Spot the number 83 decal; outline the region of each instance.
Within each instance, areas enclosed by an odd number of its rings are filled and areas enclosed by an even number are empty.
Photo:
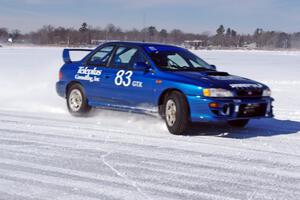
[[[133,72],[131,71],[119,70],[116,75],[115,80],[114,78],[115,85],[119,86],[123,85],[123,86],[127,87],[131,85],[134,87],[143,87],[143,83],[139,81],[132,81],[131,76],[132,78]]]

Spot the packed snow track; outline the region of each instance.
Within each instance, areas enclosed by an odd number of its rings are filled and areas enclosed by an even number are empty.
[[[145,115],[103,110],[94,111],[91,116],[84,118],[73,117],[68,114],[64,100],[56,95],[54,88],[58,75],[58,70],[61,65],[61,48],[18,48],[6,47],[0,49],[0,95],[0,200],[95,200],[134,199],[138,200],[215,199],[250,199],[279,199],[296,200],[300,199],[300,67],[300,52],[228,51],[195,51],[202,57],[222,70],[238,75],[245,76],[268,84],[273,92],[276,119],[253,120],[246,129],[232,129],[224,124],[196,124],[191,128],[189,136],[176,136],[169,134],[163,121],[156,117]]]

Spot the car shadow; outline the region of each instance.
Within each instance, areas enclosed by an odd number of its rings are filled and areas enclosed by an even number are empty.
[[[257,137],[270,137],[278,135],[283,135],[292,134],[300,132],[300,121],[282,120],[271,118],[272,119],[251,120],[249,124],[244,128],[233,128],[227,125],[228,124],[223,122],[205,123],[195,123],[191,124],[189,129],[185,133],[186,136],[214,136],[227,138],[238,139],[245,139]],[[113,109],[105,109],[106,113],[101,109],[93,109],[95,110],[88,115],[90,117],[95,117],[100,115],[107,114],[107,111],[113,112],[107,115],[114,116],[120,116],[120,110],[116,111]],[[162,119],[156,114],[121,111],[124,115],[125,118],[129,116],[136,115],[146,116],[152,119]]]
[[[283,135],[292,134],[296,133],[300,131],[300,122],[296,121],[287,120],[271,119],[264,119],[260,120],[253,120],[244,128],[233,128],[229,126],[225,123],[193,123],[185,135],[192,136],[198,136],[202,135],[223,137],[237,139],[245,139],[257,137],[270,137],[278,135]]]

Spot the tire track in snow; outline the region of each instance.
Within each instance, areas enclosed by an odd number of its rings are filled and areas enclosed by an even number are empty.
[[[267,152],[265,153],[270,153],[283,154],[283,156],[291,156],[291,154],[289,154],[282,152],[277,152],[268,151],[261,149],[255,149],[247,147],[248,148],[243,147],[242,149],[240,145],[238,146],[240,147],[235,147],[238,145],[233,145],[229,146],[225,145],[222,145],[222,148],[226,148],[230,150],[232,149],[236,149],[240,152],[244,150],[248,152],[249,150],[259,152],[257,153]],[[88,129],[82,128],[81,127],[80,132],[85,131],[85,132],[94,131],[101,132],[105,133],[121,135],[123,137],[133,137],[140,136],[142,135],[132,135],[130,134],[129,136],[123,131],[117,131],[109,129],[105,130],[100,129],[96,128],[86,128]],[[205,142],[198,141],[192,142],[194,141],[186,141],[181,137],[180,139],[176,139],[172,138],[171,141],[175,142],[186,143],[186,142],[197,145],[198,144],[205,145],[209,145],[216,146],[216,144],[212,143],[207,139],[205,139],[203,136],[203,140],[206,140]],[[167,140],[170,141],[170,139],[166,138],[160,138],[148,136],[142,136],[146,139],[151,139],[159,141],[163,140]],[[78,131],[76,126],[72,128],[68,128],[66,131],[74,133],[74,130]],[[57,135],[55,134],[50,134],[50,137],[61,137],[63,138],[68,136]],[[44,128],[56,127],[54,126],[56,125],[49,125],[45,126],[41,126]],[[87,138],[79,137],[79,139],[85,140],[89,140],[91,138]],[[24,133],[33,133],[35,132],[27,131]],[[299,156],[300,158],[300,155],[296,154],[293,156]],[[78,137],[71,136],[75,138],[72,139],[78,138]],[[49,137],[49,134],[44,134]],[[42,134],[40,133],[34,133],[37,134]],[[93,140],[96,141],[96,139]],[[32,129],[32,124],[31,127]],[[50,131],[45,131],[48,132]],[[218,146],[220,145],[219,143]]]
[[[36,119],[16,119],[0,116],[0,150],[6,154],[0,152],[0,175],[4,175],[0,180],[20,183],[24,181],[38,189],[42,185],[43,191],[47,190],[45,186],[51,185],[52,190],[57,190],[56,186],[51,184],[66,182],[69,188],[61,188],[60,193],[66,190],[68,195],[71,195],[70,188],[79,188],[77,195],[93,198],[95,194],[103,194],[105,198],[119,198],[115,191],[124,191],[129,200],[135,197],[157,199],[237,199],[258,198],[264,195],[268,198],[286,199],[300,196],[298,183],[299,177],[297,171],[300,162],[298,154],[279,153],[275,151],[266,151],[260,148],[250,148],[225,138],[207,137],[195,138],[195,142],[189,138],[164,135],[160,138],[155,134],[143,135],[130,130],[126,131],[121,131],[116,128],[94,126],[89,129],[90,123],[83,124],[83,128],[78,130],[74,122],[62,122],[66,125],[55,122],[46,123],[47,119],[41,123]],[[97,179],[93,179],[93,174],[98,174],[104,176]],[[113,191],[100,190],[97,187],[107,187]],[[85,134],[96,134],[92,138]],[[254,163],[257,167],[250,166]],[[268,157],[273,159],[262,159]],[[31,164],[37,166],[26,166]]]
[[[152,146],[137,144],[139,143],[130,143],[126,142],[120,143],[121,142],[108,141],[110,142],[105,142],[105,144],[115,145],[120,147],[121,146],[133,148],[136,148],[137,150],[142,149],[148,150],[153,150],[161,152],[172,152],[176,153],[176,151],[181,154],[187,154],[197,156],[199,156],[199,153],[202,158],[209,157],[215,158],[216,159],[221,158],[219,154],[217,158],[215,154],[205,152],[198,152],[190,150],[167,148],[163,148],[159,147],[159,150],[156,146],[150,145]],[[235,162],[242,163],[244,162],[249,163],[249,161],[257,163],[260,165],[265,165],[267,166],[271,164],[263,159],[253,158],[242,159],[232,155],[231,156],[227,155],[222,155],[222,159],[224,160],[228,159]],[[86,141],[89,147],[92,142],[94,145],[101,144],[105,141],[101,140],[97,140],[88,138],[76,138],[64,136],[60,139],[67,139],[76,141]],[[45,143],[43,141],[43,137],[50,137],[51,140],[52,135],[45,134],[39,133],[34,133],[34,138],[39,138],[39,136],[42,136],[42,142],[41,140],[36,141],[37,143],[35,144],[44,145],[50,145],[52,144]],[[20,134],[25,136],[26,135],[30,134],[30,132],[26,132],[20,131],[22,132],[15,131],[15,133]],[[284,164],[276,163],[278,168],[282,165],[282,167],[287,167]],[[27,143],[26,142],[30,144],[33,140],[28,140],[30,141],[23,141],[23,143]],[[20,142],[23,140],[21,140],[17,137],[15,142]],[[58,146],[59,142],[53,142],[51,143],[55,143],[56,146]],[[295,159],[290,154],[291,159]],[[285,158],[286,159],[286,155],[283,155]],[[300,165],[300,162],[296,163]],[[37,142],[41,141],[42,143]],[[8,134],[11,135],[11,133]]]

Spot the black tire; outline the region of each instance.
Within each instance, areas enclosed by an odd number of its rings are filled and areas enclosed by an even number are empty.
[[[161,118],[164,119],[165,119],[165,106],[163,105],[159,105],[158,113]]]
[[[249,122],[251,120],[247,119],[242,119],[240,120],[232,120],[227,122],[231,127],[242,128],[246,126]]]
[[[185,96],[181,93],[177,91],[173,91],[175,92],[172,92],[165,98],[164,103],[164,116],[167,127],[170,133],[177,135],[183,135],[187,129],[188,128],[189,120],[189,107]],[[168,113],[169,111],[170,113],[170,109],[168,109],[170,102],[175,104],[176,109],[174,123],[171,123]]]
[[[85,94],[84,89],[80,84],[75,84],[71,85],[67,92],[67,99],[66,97],[67,105],[68,109],[71,114],[75,116],[82,116],[88,114],[91,109],[91,108],[88,104],[88,100]],[[71,96],[72,92],[76,92],[81,95],[81,100],[82,98],[81,104],[75,109],[71,102]]]

